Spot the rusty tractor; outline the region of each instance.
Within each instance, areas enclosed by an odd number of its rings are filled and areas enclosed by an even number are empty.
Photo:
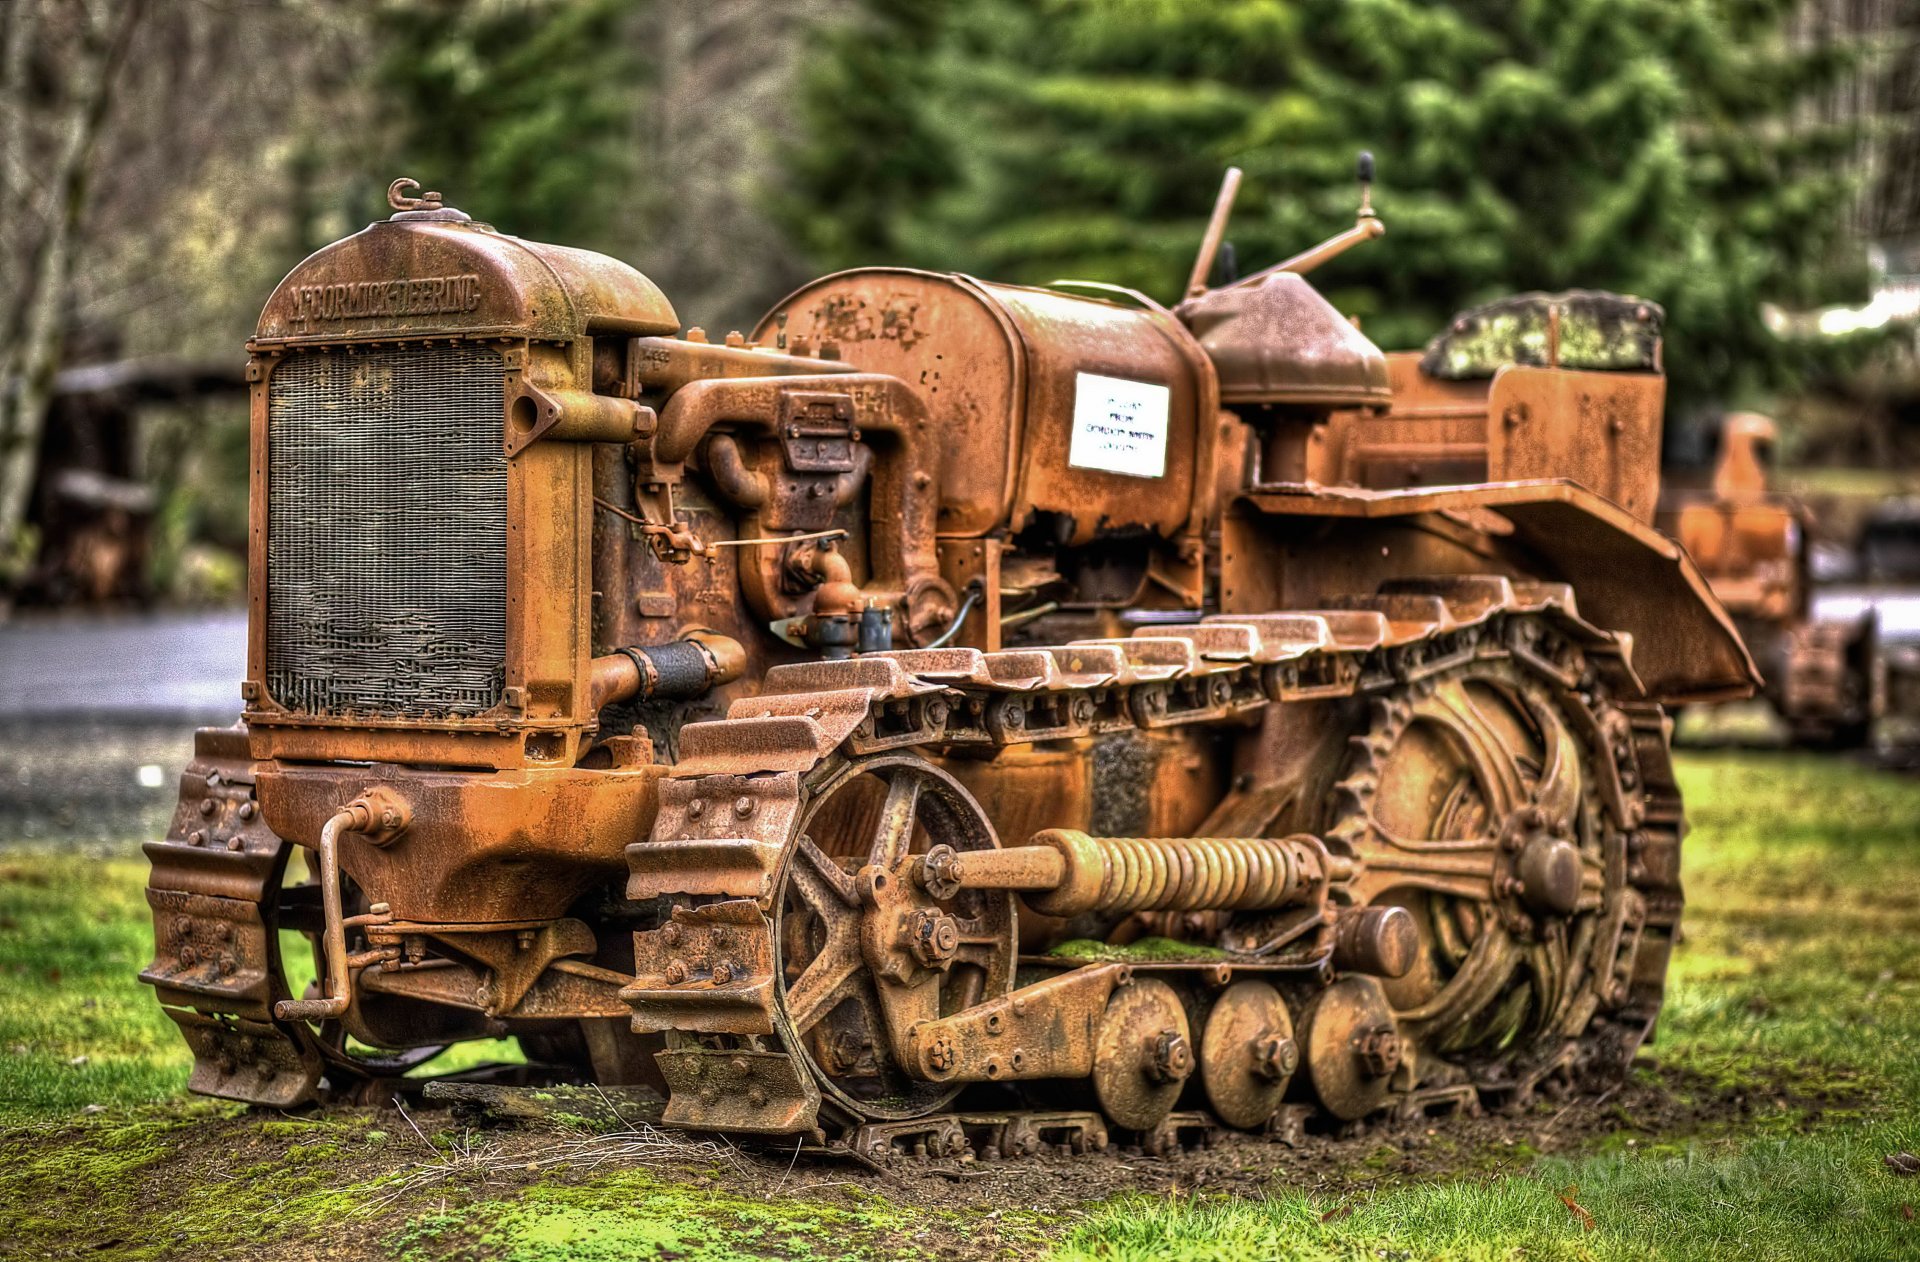
[[[1768,489],[1768,471],[1777,428],[1771,418],[1753,413],[1732,413],[1725,418],[1710,497],[1669,496],[1673,503],[1661,513],[1660,522],[1686,549],[1731,617],[1767,677],[1763,694],[1796,743],[1818,748],[1859,748],[1871,742],[1875,725],[1887,707],[1886,664],[1880,651],[1878,621],[1872,607],[1836,607],[1834,602],[1817,602],[1809,566],[1812,518],[1804,504]]]
[[[1405,1117],[1507,1104],[1620,1071],[1654,1024],[1679,914],[1682,818],[1662,705],[1748,692],[1753,664],[1694,564],[1650,524],[1661,398],[1656,311],[1637,316],[1655,360],[1624,369],[1512,363],[1485,382],[1442,381],[1381,352],[1307,283],[1312,266],[1385,230],[1364,199],[1356,227],[1252,276],[1207,288],[1238,174],[1222,190],[1186,295],[1174,308],[1111,285],[1032,288],[884,266],[828,275],[793,292],[748,335],[687,331],[650,281],[612,258],[508,237],[398,180],[392,216],[307,258],[271,295],[249,347],[252,430],[250,646],[241,725],[202,732],[167,839],[148,845],[157,952],[143,974],[194,1050],[193,1090],[279,1108],[373,1092],[454,1042],[512,1036],[552,1072],[659,1091],[666,1125],[889,1152],[1006,1155],[1125,1142],[1156,1150],[1217,1129],[1295,1135],[1394,1110]],[[288,961],[312,953],[314,981],[293,990]]]

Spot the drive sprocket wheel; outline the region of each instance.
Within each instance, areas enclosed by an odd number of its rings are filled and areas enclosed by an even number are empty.
[[[1511,1081],[1529,1066],[1565,1064],[1596,1013],[1627,998],[1616,978],[1632,974],[1632,953],[1645,906],[1628,881],[1628,831],[1603,800],[1603,787],[1631,796],[1639,782],[1632,745],[1607,738],[1627,721],[1605,698],[1577,645],[1564,641],[1549,645],[1552,671],[1535,655],[1486,655],[1394,688],[1376,699],[1330,801],[1323,834],[1360,862],[1347,894],[1353,904],[1404,907],[1419,926],[1420,949],[1407,975],[1384,981],[1383,990],[1404,1045],[1398,1088],[1460,1081]]]
[[[789,1041],[809,1064],[826,1098],[853,1119],[902,1120],[922,1116],[951,1102],[961,1085],[926,1081],[907,1073],[906,1033],[918,1021],[948,1016],[1011,990],[1017,947],[1013,895],[969,889],[938,899],[913,878],[915,859],[940,844],[961,852],[998,847],[997,837],[980,806],[959,782],[915,754],[884,754],[849,762],[815,789],[779,876],[774,929],[776,987]]]

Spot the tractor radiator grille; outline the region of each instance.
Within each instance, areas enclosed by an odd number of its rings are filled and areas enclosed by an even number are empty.
[[[503,690],[506,634],[506,465],[502,450],[503,360],[495,349],[457,345],[342,352],[296,351],[279,364],[270,378],[268,431],[267,688],[276,701],[294,711],[413,719],[477,714],[499,704]]]

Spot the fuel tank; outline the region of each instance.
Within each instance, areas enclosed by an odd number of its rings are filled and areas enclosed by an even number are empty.
[[[789,350],[819,350],[866,371],[898,376],[921,394],[942,434],[940,535],[967,537],[1044,523],[1058,545],[1085,544],[1103,535],[1139,532],[1171,537],[1211,494],[1211,463],[1199,421],[1217,409],[1217,385],[1204,351],[1177,318],[1143,298],[1113,290],[1124,302],[901,268],[868,268],[842,272],[807,284],[771,310],[753,334],[755,342]]]

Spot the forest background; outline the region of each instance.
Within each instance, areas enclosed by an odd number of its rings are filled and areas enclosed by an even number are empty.
[[[259,303],[294,261],[383,214],[386,183],[407,174],[504,232],[606,251],[657,280],[687,326],[740,328],[802,279],[843,265],[898,263],[1035,283],[1076,276],[1176,295],[1225,166],[1248,173],[1230,238],[1246,271],[1297,251],[1352,222],[1356,151],[1378,155],[1374,201],[1390,233],[1315,273],[1316,284],[1388,349],[1419,346],[1460,309],[1510,291],[1580,287],[1629,291],[1667,308],[1668,459],[1680,479],[1705,462],[1720,413],[1755,406],[1780,415],[1790,463],[1920,467],[1920,389],[1914,319],[1920,285],[1920,0],[795,0],[0,0],[0,345],[0,603],[223,598],[238,590],[245,521],[245,412],[233,387]],[[71,553],[74,521],[94,531],[93,553]]]

